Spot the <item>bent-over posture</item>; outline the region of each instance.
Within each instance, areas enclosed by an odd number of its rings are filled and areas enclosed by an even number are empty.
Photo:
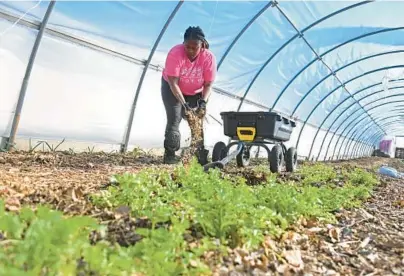
[[[174,153],[179,150],[181,135],[179,131],[179,126],[186,110],[190,110],[196,107],[199,114],[205,114],[206,106],[211,92],[211,88],[216,76],[216,59],[213,53],[209,49],[209,45],[205,37],[204,33],[200,27],[189,27],[184,34],[184,42],[175,46],[170,50],[166,59],[165,66],[162,75],[162,79],[161,92],[166,112],[167,121],[165,130],[164,149],[165,147],[164,159],[164,163],[169,164],[173,164],[179,162],[179,158]]]

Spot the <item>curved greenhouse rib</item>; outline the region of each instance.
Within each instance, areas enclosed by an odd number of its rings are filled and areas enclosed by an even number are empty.
[[[363,117],[365,118],[360,119],[355,125],[358,126],[368,117]],[[361,143],[365,143],[368,141],[361,141],[357,140],[356,142],[360,144]],[[321,153],[320,149],[319,152],[317,156],[317,160],[318,160]],[[326,160],[328,152],[328,150],[324,156],[324,160]],[[401,109],[395,109],[394,112],[401,111]],[[380,117],[375,116],[375,120],[378,119],[380,119]],[[384,116],[387,115],[393,114],[389,112],[389,114],[383,114]],[[380,133],[384,133],[382,131],[378,129],[377,131],[380,131]],[[339,127],[343,125],[341,123]],[[370,123],[369,121],[368,123]],[[323,140],[324,142],[324,139]]]
[[[340,44],[339,44],[325,52],[320,55],[319,54],[319,58],[315,58],[298,72],[288,83],[283,89],[280,94],[279,94],[272,107],[273,110],[281,97],[287,89],[300,74],[301,74],[316,61],[322,58],[326,55],[330,53],[343,46],[360,39],[382,33],[395,31],[404,29],[404,27],[397,27],[395,28],[387,28],[367,33],[361,35],[350,39]]]
[[[350,136],[349,137],[346,143],[345,142],[345,147],[342,146],[344,145],[345,139],[341,144],[337,155],[337,159],[339,159],[345,156],[347,148],[348,148],[351,142],[351,138],[359,131],[361,130],[353,128],[354,130]],[[344,148],[344,152],[341,156],[341,152],[342,148]],[[369,126],[365,129],[367,130],[372,126]]]
[[[350,138],[346,144],[346,146],[344,150],[343,156],[349,155],[349,150],[351,147],[353,139],[359,139],[359,136],[356,134],[360,133],[361,129],[359,128],[357,128],[352,134]],[[388,121],[393,124],[398,122],[402,122],[402,119],[400,119],[393,121]],[[397,114],[396,116],[390,117],[388,119],[394,118],[398,116]],[[349,156],[352,156],[353,150],[352,148],[351,155]]]
[[[355,128],[360,121],[364,119],[365,118],[363,118],[357,122],[356,121],[364,114],[361,114],[355,118],[346,126],[337,140],[336,145],[338,145],[338,143],[342,136],[343,137],[344,137],[341,143],[340,149],[343,144],[348,137]],[[368,110],[369,111],[374,109],[385,105],[390,103],[385,103],[373,107]],[[386,97],[379,99],[372,102],[366,105],[366,106],[377,101],[386,99]],[[344,136],[341,135],[347,130],[348,130],[347,134]],[[404,94],[398,94],[395,96],[403,96]],[[340,155],[340,151],[339,149],[337,157],[338,156]],[[334,157],[335,153],[336,148],[335,148],[333,154]],[[355,110],[354,114],[356,112]]]
[[[347,109],[346,109],[339,115],[338,116],[328,128],[321,145],[320,148],[320,152],[321,152],[326,138],[332,127],[335,123],[340,117]],[[328,115],[325,117],[320,125],[322,126],[332,113],[342,105],[345,101],[349,99],[349,97],[348,97],[342,101],[330,111]],[[366,90],[382,84],[383,83],[379,82],[368,86],[368,87],[363,88],[354,93],[353,96],[354,96]],[[313,142],[313,144],[318,134],[318,132],[322,129],[317,129]],[[396,80],[390,82],[403,81],[404,79],[400,79]],[[340,124],[333,136],[335,135],[341,125]],[[327,151],[326,155],[327,155],[330,144],[328,144]],[[352,107],[355,103],[352,103],[348,108]],[[377,93],[385,90],[380,90],[375,92],[377,92]],[[394,87],[390,88],[388,89],[397,89]],[[333,140],[331,139],[330,143]],[[375,94],[370,94],[373,95]],[[317,159],[318,161],[318,156]]]
[[[371,154],[372,149],[374,144],[377,139],[376,138],[372,138],[368,137],[365,142],[360,145],[360,149],[359,154],[358,156],[362,157],[366,156],[370,156]],[[329,160],[331,159],[330,157]]]
[[[323,125],[327,120],[334,112],[336,110],[348,99],[351,97],[347,97],[331,110],[323,120],[317,130],[310,147],[309,155],[311,155],[312,150],[316,139]],[[341,116],[350,108],[356,104],[356,102],[354,102],[343,110],[334,120],[330,126],[329,126],[321,144],[319,153],[321,153],[322,147],[327,136],[331,129]],[[370,96],[380,93],[385,92],[384,90],[378,90],[359,99],[358,101],[360,101]],[[351,96],[354,96],[368,89],[370,87],[368,87],[360,90],[356,92]],[[397,89],[404,88],[404,86],[399,86],[395,87],[389,88],[389,90],[393,90]],[[354,113],[360,110],[361,109],[356,109]],[[318,161],[319,155],[318,154],[316,161],[317,159]],[[376,85],[374,85],[369,86],[372,87]],[[339,128],[338,126],[337,131]]]
[[[359,101],[358,101],[353,97],[351,92],[346,88],[345,83],[342,82],[333,70],[322,58],[304,36],[298,29],[288,16],[285,13],[282,9],[277,6],[277,8],[286,19],[292,26],[303,40],[317,58],[331,73],[334,77],[340,84],[343,89],[348,93],[349,97],[353,99],[367,115],[373,122],[376,126],[380,128],[377,123],[373,120],[372,116],[366,111],[360,103]]]
[[[356,119],[360,118],[363,114],[360,115],[352,121],[346,126],[345,127],[339,136],[335,144],[335,146],[332,154],[332,158],[334,158],[336,149],[337,149],[338,143],[340,140],[342,136],[343,138],[342,134],[354,123]],[[347,136],[348,136],[352,129],[350,129],[346,135],[345,135],[341,144],[341,147],[344,142]],[[326,153],[327,156],[329,148],[331,144],[331,142],[328,146]],[[356,123],[359,123],[365,119],[366,118],[363,118]],[[385,103],[378,106],[375,107],[377,107],[386,105],[386,103]],[[381,132],[382,134],[386,134],[382,131]],[[334,134],[331,139],[331,141],[334,137]],[[353,125],[353,129],[355,126],[356,125]],[[358,111],[357,109],[355,112]],[[342,125],[343,124],[339,125],[342,126]],[[376,102],[375,100],[374,102]],[[338,128],[339,130],[339,127]]]
[[[360,148],[357,144],[352,147],[350,158],[352,159],[355,156],[357,156],[358,150]],[[398,113],[393,116],[393,115],[390,117],[384,117],[390,119],[398,116],[401,117],[404,115],[404,114],[403,110],[399,110],[402,111]],[[367,131],[361,131],[357,137],[357,140],[361,139],[365,136],[366,132]],[[399,120],[402,121],[402,119]],[[366,139],[365,137],[364,139]]]
[[[393,97],[404,96],[404,93],[400,93],[402,94],[397,94],[388,96],[374,100],[365,105],[366,106],[377,102],[383,100],[393,98]],[[403,103],[404,101],[404,100],[400,100],[398,101],[393,101],[385,103],[380,104],[372,107],[367,110],[369,111],[375,109],[382,106],[394,103]],[[338,144],[338,142],[342,136],[342,134],[349,126],[359,118],[360,118],[361,115],[352,120],[350,124],[347,126],[346,126],[344,130],[338,138],[336,144],[337,146]],[[347,135],[343,138],[341,145],[343,144],[350,132],[353,128],[352,129],[348,131]],[[333,155],[334,158],[336,148],[334,148]],[[339,156],[341,147],[340,148],[338,152],[338,156]],[[384,130],[384,134],[386,134],[385,132]]]
[[[135,111],[138,99],[143,82],[151,61],[156,50],[166,30],[179,9],[183,5],[183,0],[180,0],[170,15],[159,34],[151,50],[145,65],[138,83],[131,109],[123,141],[120,151],[122,152],[126,152],[131,132],[134,116]]]
[[[390,129],[390,133],[393,135],[400,136],[404,134],[404,131],[402,127],[393,127]],[[377,145],[378,141],[379,143],[380,141],[383,136],[384,135],[378,135],[380,136],[375,136],[376,138],[374,140],[374,145]],[[374,149],[375,148],[370,149],[372,150],[371,153],[373,153]]]
[[[356,145],[358,145],[358,143],[354,144],[352,148],[352,141],[350,141],[348,145],[345,147],[344,154],[343,156],[348,159],[352,159],[354,155],[354,150]],[[354,134],[359,135],[361,134],[360,130],[356,130]],[[391,124],[390,120],[389,122],[389,126]],[[383,127],[385,127],[387,126],[383,124]],[[366,130],[368,131],[368,127]],[[377,122],[379,123],[382,121]],[[352,150],[349,149],[353,148],[352,149]]]
[[[367,140],[366,140],[368,144],[364,146],[363,144],[359,149],[359,152],[360,156],[370,156],[372,152],[371,151],[374,145],[376,140],[379,139],[377,134],[375,133],[372,137],[368,137]]]
[[[341,85],[338,86],[334,89],[328,94],[314,107],[305,120],[303,125],[300,131],[297,141],[296,148],[298,147],[303,130],[309,120],[318,106],[320,106],[323,101],[329,96],[342,87],[351,82],[355,80],[370,74],[387,69],[402,68],[404,67],[404,65],[396,65],[394,66],[390,66],[378,68],[374,70],[368,71],[360,75],[350,79],[345,82]],[[352,97],[353,94],[346,98],[352,98],[353,96]]]
[[[328,133],[329,132],[327,132],[324,137],[322,141],[322,144],[319,150],[316,161],[317,160],[318,160],[322,150],[322,145],[323,145]],[[328,145],[327,150],[325,154],[325,159],[327,155],[329,147],[334,137],[334,135],[333,135],[330,140]],[[362,117],[356,124],[358,125],[366,119],[368,117]],[[345,114],[343,113],[348,109],[345,109],[335,120],[333,123],[335,123],[341,115],[341,114]],[[342,123],[338,126],[337,131],[342,127],[343,123]],[[404,86],[399,86],[401,87],[395,87],[394,89],[404,88]],[[378,91],[372,94],[373,95],[378,93],[381,91]],[[358,118],[362,116],[364,114],[362,114],[358,116]],[[359,110],[356,110],[356,111],[351,114],[353,114],[357,112]],[[327,130],[330,130],[331,126],[330,128]],[[369,96],[371,96],[370,94]]]
[[[377,132],[372,136],[367,139],[369,146],[362,146],[359,150],[359,151],[362,155],[363,156],[371,156],[373,151],[374,146],[377,142],[383,135],[380,131],[378,132]]]
[[[273,1],[269,1],[253,18],[249,21],[237,35],[235,38],[226,50],[223,55],[219,61],[217,65],[217,69],[218,71],[220,67],[223,62],[231,50],[239,39],[250,26],[270,7],[273,6]]]
[[[395,109],[392,110],[388,112],[381,117],[376,117],[375,115],[375,119],[378,118],[376,119],[384,118],[385,116],[394,114],[397,115],[397,111],[401,111],[402,113],[402,108],[398,108],[403,106],[401,105],[397,106],[396,105]],[[359,122],[358,121],[354,127],[363,127],[359,125],[361,124],[359,123],[362,123],[364,118],[362,118]],[[361,136],[360,135],[357,139],[357,141],[362,142],[364,141],[360,141]],[[354,149],[356,145],[357,146],[356,144],[354,147]],[[352,157],[352,154],[351,155]]]
[[[367,137],[367,141],[370,141],[372,144],[373,147],[383,136],[383,134],[379,132],[375,132],[373,135],[368,138]],[[363,152],[364,151],[363,147],[359,148],[358,149],[359,152]],[[394,130],[395,129],[390,129],[390,134],[392,130],[393,132]],[[369,149],[373,151],[373,148]]]
[[[350,126],[358,119],[361,118],[356,124],[358,124],[367,118],[366,116],[362,118],[361,117],[366,114],[364,112],[356,117],[347,125],[345,127],[341,133],[337,134],[338,130],[342,127],[347,120],[344,121],[339,124],[338,127],[331,138],[326,152],[325,155],[326,157],[328,153],[328,149],[333,139],[336,134],[340,136],[339,137],[336,143],[336,145],[337,145],[340,138],[348,128]],[[352,104],[341,112],[339,116],[337,116],[329,128],[330,130],[333,124],[339,119],[341,115],[345,113],[350,107],[354,105],[355,104]],[[379,93],[384,92],[384,90],[380,90],[365,96],[364,97],[360,99],[360,101],[364,99],[372,96]],[[353,116],[356,112],[360,111],[362,109],[356,109],[356,110],[352,112],[349,116]],[[404,86],[398,86],[400,87],[396,87],[392,88],[392,90],[399,89],[403,89],[404,87]],[[321,152],[321,147],[317,156],[317,161]],[[326,138],[328,131],[324,137],[323,142]],[[377,102],[377,100],[375,101],[369,102],[372,103]],[[381,129],[384,133],[386,132],[382,129]],[[314,142],[314,138],[312,144],[312,146]],[[348,136],[349,132],[349,130],[347,134]],[[384,99],[386,98],[382,98],[380,99]],[[367,106],[368,104],[364,105]]]
[[[342,156],[347,156],[349,155],[349,158],[352,158],[353,148],[350,156],[349,153],[349,148],[351,148],[352,142],[353,141],[352,139],[354,139],[360,136],[361,136],[361,130],[360,129],[356,129],[352,134],[351,136],[351,140],[348,142],[344,149],[344,152]],[[396,119],[396,120],[385,122],[387,123],[383,124],[383,127],[387,127],[395,124],[399,122],[402,122],[402,119]],[[395,118],[399,115],[394,115],[396,116],[392,116],[381,119],[379,122],[394,118]],[[365,130],[366,131],[368,131],[370,127],[369,125]],[[359,136],[358,135],[359,133]]]
[[[384,135],[379,132],[375,132],[375,134],[367,140],[372,141],[373,146],[374,145],[378,142],[380,141],[380,140],[383,136]],[[392,134],[396,131],[399,130],[400,130],[401,135],[404,131],[402,127],[398,128],[398,127],[396,128],[392,128],[389,133]],[[359,152],[363,152],[363,148],[359,148],[358,150]],[[373,148],[370,149],[373,151]]]
[[[342,156],[346,156],[345,155],[347,151],[351,146],[353,142],[360,143],[362,142],[358,140],[353,140],[351,139],[355,139],[355,133],[356,135],[359,131],[360,133],[360,129],[356,129],[352,134],[348,140],[347,144],[345,148],[344,153]],[[372,126],[370,123],[364,130],[365,132],[369,130]],[[383,122],[385,120],[390,119],[392,118],[385,118],[379,121],[378,122],[382,121]],[[398,115],[396,115],[392,117],[396,117]]]
[[[379,130],[378,132],[374,132],[376,133],[368,138],[369,144],[370,142],[372,146],[371,147],[369,150],[370,150],[370,156],[371,154],[374,146],[379,140],[380,142],[380,140],[383,135]],[[363,146],[362,148],[358,149],[362,152],[368,149],[364,148]]]
[[[252,86],[256,80],[269,63],[273,60],[278,53],[290,43],[300,35],[296,34],[293,36],[287,41],[277,50],[267,59],[257,72],[248,86],[247,89],[242,97],[241,101],[238,107],[237,111],[240,111],[242,105]],[[375,1],[363,1],[346,7],[329,14],[325,16],[314,22],[300,31],[302,33],[303,33],[311,29],[311,28],[328,19],[343,12],[357,7],[366,4],[374,2]]]
[[[364,57],[361,58],[353,61],[335,70],[334,73],[336,73],[344,69],[362,61],[366,60],[385,55],[387,55],[399,53],[403,53],[404,49],[402,50],[396,50],[384,52],[379,53]],[[306,93],[304,95],[302,98],[295,107],[291,115],[292,117],[300,106],[304,101],[317,87],[319,85],[325,81],[328,78],[334,74],[330,73],[318,82]]]
[[[363,130],[357,123],[356,128],[356,129],[352,134],[348,140],[346,148],[345,148],[343,156],[344,156],[347,154],[349,154],[349,149],[351,148],[353,141],[360,142],[360,138],[362,138],[363,134],[366,133],[371,126],[372,125],[369,125],[365,128]],[[399,114],[395,114],[393,115],[379,118],[381,122],[392,118],[395,118],[400,115]],[[352,149],[350,157],[351,156],[352,158],[354,148],[355,148],[355,144],[354,146]],[[355,135],[358,134],[359,132],[359,135]],[[362,133],[361,130],[362,129]]]
[[[47,8],[46,12],[40,25],[39,30],[34,43],[28,62],[22,82],[16,107],[14,114],[10,133],[6,143],[5,149],[8,151],[12,147],[14,147],[14,143],[18,127],[27,89],[28,88],[28,84],[35,61],[37,53],[39,49],[45,29],[51,15],[56,2],[55,0],[51,0]]]

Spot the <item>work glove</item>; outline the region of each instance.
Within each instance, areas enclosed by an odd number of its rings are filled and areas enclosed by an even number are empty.
[[[184,119],[188,121],[191,117],[189,116],[196,115],[195,110],[191,108],[191,107],[188,102],[185,102],[183,105],[184,109],[183,118]]]
[[[206,106],[207,102],[202,98],[200,99],[198,99],[197,104],[199,109],[206,109]]]
[[[192,112],[193,110],[191,106],[190,107],[189,103],[185,102],[184,104],[185,114],[188,114]]]
[[[188,102],[185,102],[183,105],[185,109],[185,111],[186,113],[192,111],[192,109],[189,104]]]
[[[206,104],[207,104],[205,100],[201,98],[197,102],[197,112],[198,116],[203,117],[205,116],[206,112]]]

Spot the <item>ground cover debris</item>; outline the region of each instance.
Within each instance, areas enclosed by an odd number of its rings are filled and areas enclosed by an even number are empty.
[[[377,275],[404,275],[404,181],[376,175],[379,166],[386,164],[404,172],[404,163],[397,159],[369,158],[347,161],[320,163],[305,162],[296,173],[270,174],[266,161],[253,160],[250,167],[242,169],[232,166],[221,172],[204,173],[195,161],[187,168],[171,165],[162,165],[160,157],[138,154],[50,152],[14,153],[0,153],[0,275],[50,275],[56,272],[66,275]]]

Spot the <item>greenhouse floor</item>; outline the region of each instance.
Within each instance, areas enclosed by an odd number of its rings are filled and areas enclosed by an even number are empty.
[[[293,174],[283,173],[276,175],[269,173],[266,161],[253,160],[249,168],[240,169],[232,165],[221,174],[204,178],[196,165],[174,174],[174,166],[161,165],[161,157],[146,156],[140,153],[119,154],[56,152],[0,153],[0,199],[4,200],[7,213],[0,211],[0,274],[9,275],[24,271],[41,272],[64,271],[64,275],[304,275],[404,275],[404,181],[376,175],[379,165],[386,164],[404,172],[404,163],[397,159],[369,158],[320,164],[305,163]],[[15,219],[6,219],[26,206],[37,207],[42,204],[74,217],[81,215],[93,218],[101,225],[107,226],[106,233],[93,235],[86,241],[82,240],[77,244],[55,224],[33,224],[33,219],[21,214],[20,220],[28,223],[16,223],[18,215],[13,215]],[[164,213],[157,213],[158,220],[152,217],[162,205],[169,214],[184,214],[189,225],[181,230],[164,223]],[[111,251],[89,251],[78,247],[88,248],[101,240],[107,240]],[[50,245],[52,233],[58,236],[56,246],[41,247],[34,240],[41,237]],[[145,168],[149,172],[136,178],[110,178],[115,174],[143,172]],[[225,181],[235,181],[246,189],[240,192]],[[152,225],[168,233],[135,231],[149,229]],[[146,178],[166,171],[168,175],[161,175],[152,181]],[[174,229],[182,236],[174,240]],[[202,192],[207,194],[205,199],[197,198]],[[214,211],[221,207],[220,219]],[[204,223],[202,217],[210,217],[211,221]],[[121,189],[115,181],[126,183]],[[140,187],[135,185],[143,181],[148,184]],[[34,258],[34,254],[41,255],[42,259]],[[195,220],[205,227],[194,225]],[[52,219],[42,215],[41,220]],[[132,251],[124,251],[128,248],[137,248]],[[269,219],[264,214],[272,214]],[[5,257],[11,252],[13,257]]]

